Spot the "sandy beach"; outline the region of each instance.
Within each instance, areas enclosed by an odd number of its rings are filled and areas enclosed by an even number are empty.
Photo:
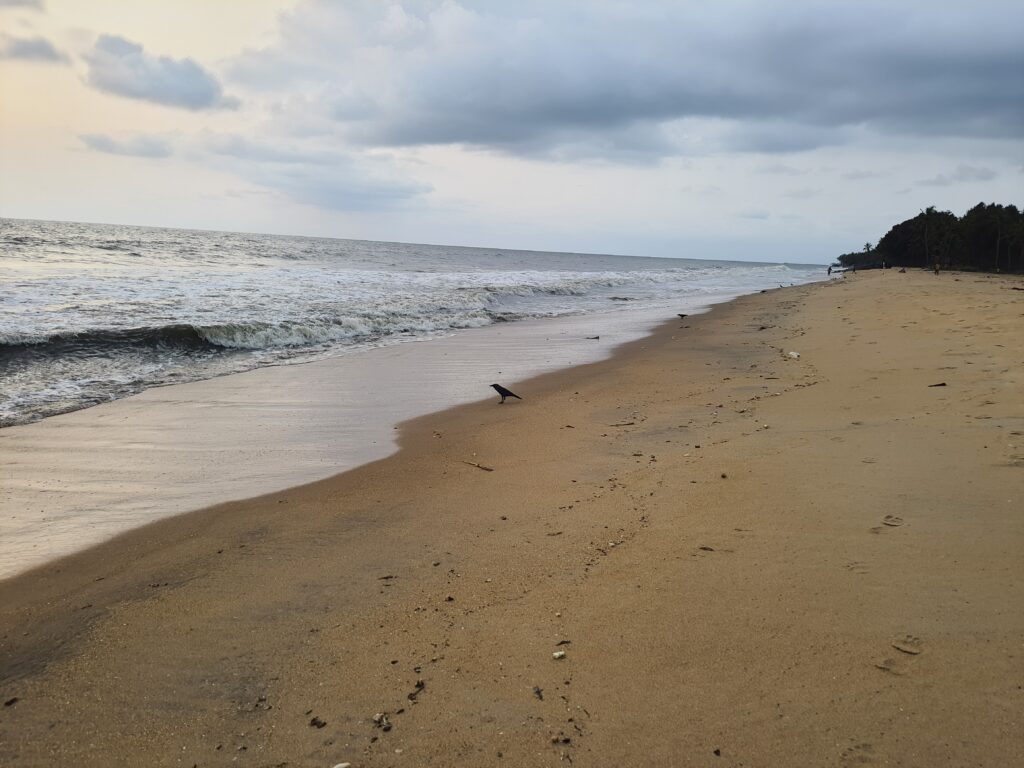
[[[158,521],[100,545],[0,583],[0,763],[6,766],[620,766],[1006,766],[1024,763],[1024,450],[1024,286],[1018,277],[888,270],[748,296],[660,328],[604,361],[506,384],[526,399],[499,407],[495,398],[405,422],[397,454],[321,482]]]

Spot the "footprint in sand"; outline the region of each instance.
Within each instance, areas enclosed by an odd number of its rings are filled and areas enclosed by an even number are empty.
[[[909,634],[898,637],[891,642],[892,647],[906,654],[914,656],[921,654],[924,646],[923,641],[918,637]]]
[[[891,675],[900,676],[905,675],[907,671],[902,661],[896,658],[889,657],[877,662],[873,665],[878,669]]]
[[[858,574],[865,574],[869,572],[869,570],[865,563],[858,561],[851,561],[843,566],[846,571]]]
[[[909,670],[909,665],[913,662],[915,657],[921,654],[924,649],[924,643],[919,637],[907,634],[895,638],[890,642],[890,646],[901,653],[895,656],[886,658],[873,665],[878,669],[889,674],[900,676],[905,675]]]
[[[904,521],[901,517],[893,515],[885,515],[882,521],[882,525],[873,527],[869,530],[874,533],[880,533],[887,527],[899,527],[904,525]]]
[[[840,761],[842,766],[854,766],[871,764],[876,762],[876,756],[873,746],[869,743],[864,742],[862,743],[855,743],[843,749],[840,755]]]

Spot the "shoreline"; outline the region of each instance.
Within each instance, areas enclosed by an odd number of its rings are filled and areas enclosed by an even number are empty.
[[[402,423],[398,453],[323,481],[166,519],[0,583],[1,694],[17,700],[0,712],[0,759],[14,766],[69,759],[83,765],[179,764],[397,765],[603,765],[640,759],[652,765],[1008,764],[1020,755],[1020,643],[1024,522],[1020,518],[1021,368],[1011,344],[1023,305],[1004,277],[871,275],[744,296],[623,346],[609,359],[528,379],[522,404],[471,403]],[[381,711],[394,726],[385,731],[371,717]]]
[[[271,366],[204,380],[153,388],[127,398],[0,431],[0,580],[157,519],[323,479],[396,452],[394,432],[402,421],[491,396],[486,381],[527,379],[539,374],[607,358],[621,344],[644,336],[670,312],[667,308],[651,307],[500,324],[450,334],[418,343],[409,342],[286,366]],[[724,299],[721,295],[682,298],[672,311],[699,312]]]

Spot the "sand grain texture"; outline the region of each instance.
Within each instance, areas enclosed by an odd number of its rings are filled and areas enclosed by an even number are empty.
[[[401,453],[324,482],[162,521],[0,585],[0,763],[6,766],[328,766],[611,766],[995,766],[1024,764],[1024,395],[1024,300],[1007,277],[889,272],[754,295],[668,325],[607,361],[507,385],[527,399],[498,407],[492,399],[404,424]]]

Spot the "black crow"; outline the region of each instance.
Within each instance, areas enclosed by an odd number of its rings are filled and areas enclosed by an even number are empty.
[[[522,400],[522,398],[499,384],[491,384],[492,388],[494,388],[501,397],[500,404],[504,404],[506,397],[511,397]]]

